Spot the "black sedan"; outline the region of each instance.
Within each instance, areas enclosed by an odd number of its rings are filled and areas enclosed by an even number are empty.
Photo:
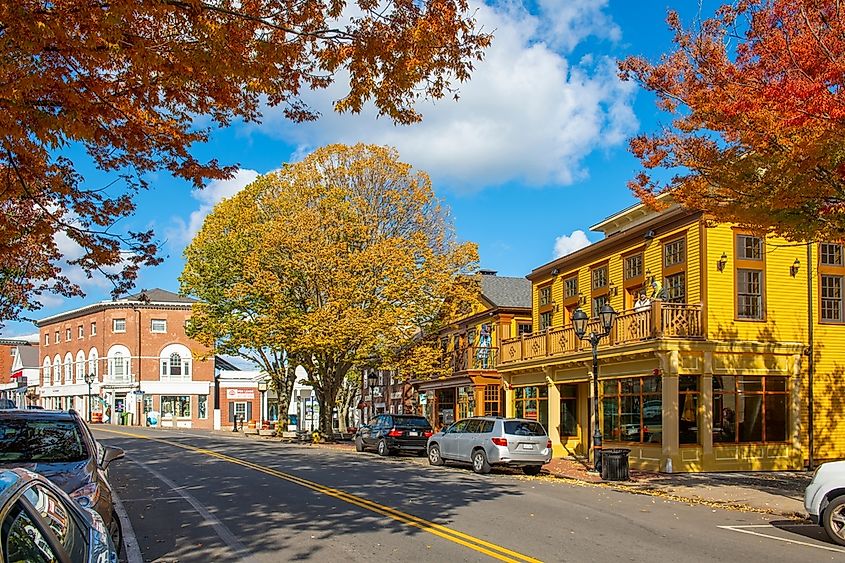
[[[409,451],[422,455],[426,454],[427,439],[433,434],[433,429],[426,418],[416,415],[382,414],[371,420],[369,424],[361,426],[357,431],[354,439],[357,451],[361,452],[367,449],[375,449],[380,455],[385,456],[398,451]]]

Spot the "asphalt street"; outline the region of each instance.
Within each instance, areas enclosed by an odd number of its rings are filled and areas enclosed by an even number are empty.
[[[110,467],[110,478],[130,518],[144,560],[168,562],[251,561],[627,561],[845,561],[845,550],[826,541],[820,528],[807,523],[754,513],[724,510],[541,477],[528,477],[501,470],[482,477],[463,467],[431,467],[412,457],[391,457],[198,433],[130,428],[118,431],[94,429],[99,440],[125,449],[127,456]]]

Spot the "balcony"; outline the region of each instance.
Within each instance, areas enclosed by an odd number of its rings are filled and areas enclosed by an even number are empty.
[[[685,338],[700,339],[704,337],[701,323],[702,309],[701,304],[679,304],[654,301],[649,310],[637,312],[630,310],[619,314],[613,329],[609,335],[601,340],[600,346],[611,346],[664,338]],[[549,328],[544,331],[527,334],[502,342],[499,365],[503,366],[525,361],[556,357],[590,350],[589,342],[579,340],[570,324],[569,326]],[[602,332],[597,319],[590,322],[586,332]]]
[[[453,351],[444,355],[444,362],[447,366],[452,368],[452,372],[456,374],[472,370],[485,370],[494,371],[496,367],[498,352],[498,348],[494,347],[486,347],[471,346]]]

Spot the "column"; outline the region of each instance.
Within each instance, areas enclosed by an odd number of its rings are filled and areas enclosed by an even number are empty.
[[[713,352],[708,351],[703,353],[703,372],[700,383],[700,398],[702,410],[702,414],[699,429],[699,440],[702,447],[703,469],[713,468],[715,461],[713,442],[713,377],[714,373],[713,362]]]
[[[560,402],[560,392],[559,388],[551,378],[547,375],[548,397],[548,426],[547,430],[552,442],[553,452],[553,456],[563,456],[564,454],[560,432],[561,425]]]

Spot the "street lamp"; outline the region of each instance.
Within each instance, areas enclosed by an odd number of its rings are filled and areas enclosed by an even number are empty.
[[[610,334],[614,324],[617,312],[606,302],[598,313],[600,325],[604,332],[598,333],[592,331],[587,336],[586,331],[589,319],[587,314],[580,307],[572,313],[572,323],[576,336],[582,340],[587,340],[591,343],[593,364],[592,370],[593,374],[593,420],[594,424],[593,445],[594,469],[601,474],[602,460],[602,436],[599,419],[598,366],[597,349],[600,339]]]
[[[370,415],[371,419],[375,414],[374,399],[374,387],[377,381],[378,377],[375,371],[371,370],[368,374],[367,379],[371,397],[370,408]]]
[[[95,373],[86,373],[84,376],[84,381],[88,387],[88,405],[87,409],[88,413],[88,422],[91,423],[92,416],[91,413],[91,387],[96,378]]]
[[[259,426],[263,428],[263,424],[265,416],[265,410],[264,406],[265,402],[265,394],[268,390],[268,380],[259,381],[257,387],[260,394],[259,415]]]

